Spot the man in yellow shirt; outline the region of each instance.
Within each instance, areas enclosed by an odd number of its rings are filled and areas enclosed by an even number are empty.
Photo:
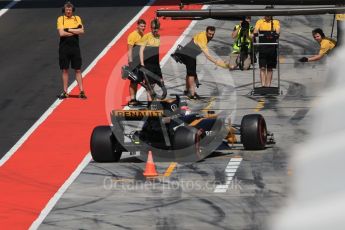
[[[186,45],[179,50],[178,53],[173,54],[172,57],[178,57],[186,67],[186,90],[183,92],[191,99],[199,99],[200,97],[195,91],[195,84],[197,83],[196,62],[196,57],[203,52],[207,59],[219,66],[227,69],[229,65],[222,60],[218,60],[210,55],[207,44],[211,41],[215,34],[215,27],[211,26],[206,27],[206,31],[200,32],[193,36],[192,40]]]
[[[158,19],[153,19],[151,22],[151,32],[146,34],[142,38],[139,43],[140,47],[140,54],[139,52],[141,66],[149,76],[148,77],[148,83],[152,86],[157,83],[161,86],[164,85],[162,73],[160,65],[159,54],[160,40],[160,36],[159,32],[160,26]],[[153,101],[150,94],[148,91],[147,97],[148,101]]]
[[[270,87],[272,81],[273,69],[276,68],[277,62],[277,49],[276,45],[263,45],[258,47],[259,55],[259,61],[260,73],[261,83],[263,87]],[[274,20],[271,16],[264,16],[264,19],[259,19],[256,23],[253,34],[259,34],[259,43],[276,43],[280,33],[280,23],[278,20]]]
[[[75,70],[76,80],[78,84],[80,92],[79,97],[83,99],[87,98],[84,92],[82,80],[81,68],[82,62],[81,54],[79,44],[79,35],[84,34],[84,28],[80,17],[73,14],[74,10],[74,6],[70,2],[66,2],[63,8],[63,15],[57,18],[57,27],[60,38],[59,49],[59,64],[62,71],[63,91],[58,97],[60,99],[64,99],[69,97],[67,92],[68,84],[68,70],[70,65]]]
[[[336,45],[336,41],[332,39],[326,37],[322,29],[318,28],[312,31],[313,36],[316,42],[317,41],[320,45],[320,49],[319,54],[309,57],[303,57],[298,60],[301,62],[306,62],[317,61],[321,59],[326,55],[330,53]]]
[[[136,30],[130,33],[127,40],[127,48],[128,60],[128,64],[132,72],[133,70],[137,74],[139,78],[140,76],[140,71],[138,71],[139,66],[140,68],[140,64],[139,51],[140,47],[139,43],[143,36],[146,27],[146,23],[144,19],[139,19],[137,22],[137,26]],[[131,105],[138,105],[138,100],[137,102],[136,97],[137,87],[139,82],[137,82],[130,80],[129,90],[130,96],[130,100],[128,104]]]

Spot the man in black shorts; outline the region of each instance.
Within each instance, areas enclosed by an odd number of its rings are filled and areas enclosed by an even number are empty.
[[[160,37],[159,33],[160,25],[159,21],[156,18],[151,21],[151,32],[144,35],[139,43],[140,47],[140,51],[139,55],[140,57],[140,61],[143,71],[146,70],[144,73],[148,75],[149,84],[153,85],[155,84],[164,85],[162,73],[160,65],[159,54],[160,41]],[[148,101],[152,101],[151,95],[148,92],[147,97]]]
[[[183,47],[179,52],[172,55],[172,56],[177,62],[179,59],[186,67],[186,88],[184,92],[190,99],[200,99],[199,95],[195,91],[195,85],[197,82],[196,63],[196,59],[199,54],[204,53],[207,59],[219,66],[225,68],[230,66],[222,60],[218,60],[209,54],[208,46],[207,46],[214,36],[216,28],[212,26],[208,26],[205,31],[200,32],[194,35],[190,42]]]
[[[260,73],[261,83],[263,87],[270,87],[272,81],[273,69],[276,68],[277,62],[277,45],[263,45],[259,47],[259,61]],[[280,33],[280,22],[272,18],[272,16],[264,16],[264,18],[258,20],[256,23],[253,34],[255,35],[259,34],[259,43],[276,43]]]
[[[59,34],[60,38],[59,49],[59,64],[62,71],[63,91],[59,96],[59,99],[64,99],[69,97],[67,92],[68,86],[68,70],[70,65],[75,70],[76,80],[78,84],[80,92],[79,97],[83,99],[87,98],[84,92],[82,80],[81,68],[82,62],[81,54],[79,44],[79,35],[84,34],[84,28],[80,17],[73,14],[75,8],[70,2],[66,2],[62,10],[64,15],[58,17],[57,22],[57,27]]]
[[[127,46],[128,62],[129,68],[137,74],[139,78],[137,82],[132,80],[130,80],[129,90],[130,98],[128,105],[138,105],[139,103],[136,99],[137,88],[140,81],[142,77],[140,71],[138,71],[140,64],[139,51],[140,47],[139,43],[144,35],[145,27],[146,29],[146,24],[145,20],[141,19],[140,18],[137,22],[137,29],[130,33],[127,39]]]

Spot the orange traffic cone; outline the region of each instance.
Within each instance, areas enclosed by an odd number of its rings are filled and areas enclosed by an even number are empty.
[[[158,173],[157,173],[155,165],[153,159],[152,155],[152,151],[149,151],[147,161],[145,170],[143,174],[146,177],[151,177],[158,176]]]

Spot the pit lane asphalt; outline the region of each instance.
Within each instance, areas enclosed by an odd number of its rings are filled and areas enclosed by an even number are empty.
[[[327,27],[331,21],[329,16],[284,18],[283,31],[281,42],[284,59],[282,66],[282,88],[284,92],[283,96],[269,98],[251,97],[247,95],[251,88],[251,72],[233,71],[234,84],[228,86],[236,89],[236,113],[235,122],[240,120],[241,116],[258,109],[258,100],[263,99],[261,113],[265,116],[269,129],[275,133],[277,145],[264,151],[254,152],[244,151],[240,148],[223,150],[202,162],[191,164],[179,164],[170,177],[164,178],[165,182],[157,180],[151,184],[145,184],[141,175],[144,164],[129,158],[118,164],[103,164],[91,163],[83,172],[62,198],[42,225],[41,229],[82,228],[116,228],[201,229],[265,229],[266,217],[284,203],[288,188],[288,175],[289,170],[286,157],[291,153],[291,146],[297,142],[301,142],[308,132],[309,128],[311,101],[318,96],[326,80],[324,65],[314,64],[295,64],[291,55],[293,50],[299,55],[305,52],[312,53],[317,50],[310,36],[311,29],[317,26]],[[57,47],[58,41],[55,26],[55,22],[60,10],[57,1],[47,1],[42,7],[21,7],[21,3],[0,18],[2,69],[0,100],[1,110],[1,153],[5,153],[51,104],[60,90],[60,75],[57,64]],[[113,9],[105,8],[90,9],[86,7],[77,9],[77,13],[82,16],[87,30],[86,35],[81,38],[83,55],[86,67],[130,18],[117,17]],[[207,188],[207,182],[224,182],[224,170],[227,162],[236,155],[244,159],[236,174],[238,184],[224,194],[213,194],[213,187]],[[217,34],[211,46],[219,56],[225,56],[229,50],[228,44],[228,36],[233,24],[208,20],[198,23],[193,31],[204,28],[206,24],[213,23],[217,26]],[[230,74],[210,64],[204,64],[200,70],[203,85],[200,90],[202,95],[209,96],[214,82],[210,75],[226,79]],[[183,67],[169,61],[163,68],[169,88],[176,87],[173,77],[168,74],[173,67],[180,80],[178,93],[182,91]],[[102,21],[109,26],[99,27],[94,23],[86,24],[95,20],[92,14],[98,12],[97,21]],[[158,172],[163,173],[170,164],[159,163]],[[197,187],[191,188],[190,181],[199,182],[202,190]],[[233,101],[233,98],[220,98],[221,102]],[[130,8],[133,16],[139,9]],[[113,182],[111,187],[107,183],[108,177]],[[112,31],[107,29],[117,27]],[[202,59],[198,61],[204,63]]]
[[[69,188],[42,224],[39,229],[96,229],[254,229],[268,229],[269,217],[283,206],[289,193],[289,176],[291,172],[287,158],[292,155],[294,146],[302,141],[308,134],[312,117],[312,107],[327,83],[326,72],[327,63],[317,63],[299,64],[294,61],[302,55],[317,53],[317,45],[312,41],[311,30],[316,27],[324,28],[326,34],[330,34],[331,16],[300,16],[298,17],[279,17],[282,23],[281,48],[281,87],[284,94],[276,97],[250,97],[252,86],[252,71],[234,71],[230,73],[211,64],[202,57],[198,59],[199,76],[202,84],[198,92],[207,99],[213,98],[212,108],[218,111],[223,109],[233,116],[233,123],[239,123],[243,115],[250,113],[260,113],[265,117],[269,130],[274,133],[277,144],[262,151],[244,151],[240,145],[229,148],[224,146],[203,162],[178,164],[170,176],[161,176],[152,181],[145,180],[142,175],[145,164],[132,157],[124,156],[120,163],[102,164],[91,162]],[[224,58],[229,54],[230,33],[235,23],[222,21],[205,20],[198,22],[182,43],[186,43],[194,32],[202,30],[208,25],[215,25],[217,29],[215,38],[209,45],[216,55]],[[163,66],[163,74],[170,93],[182,93],[184,82],[184,67],[170,60]],[[226,193],[214,193],[214,189],[217,184],[226,184],[225,168],[229,161],[239,157],[243,159]],[[157,169],[160,174],[165,173],[170,163],[157,163]]]
[[[51,105],[56,100],[56,96],[61,93],[62,86],[60,72],[58,64],[58,34],[56,28],[57,17],[61,15],[61,8],[64,2],[60,0],[24,0],[18,3],[0,18],[0,50],[1,56],[0,67],[1,71],[0,84],[0,158],[10,149]],[[147,1],[142,0],[129,3],[125,0],[115,1],[107,1],[103,0],[97,1],[86,0],[76,2],[76,14],[81,16],[84,24],[86,33],[80,38],[80,42],[83,59],[83,70],[87,67],[126,24],[140,11]],[[0,1],[0,5],[3,9],[10,1]],[[74,74],[69,80],[74,82]]]

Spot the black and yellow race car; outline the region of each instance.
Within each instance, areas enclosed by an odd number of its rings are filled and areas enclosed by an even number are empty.
[[[94,129],[91,135],[91,155],[96,162],[114,162],[119,161],[123,152],[135,153],[139,151],[142,158],[146,160],[147,152],[151,150],[156,161],[194,162],[199,161],[210,155],[224,142],[235,144],[241,143],[246,150],[260,150],[265,148],[267,144],[274,143],[273,134],[267,132],[267,128],[265,120],[263,116],[259,114],[250,114],[243,117],[240,125],[230,124],[222,113],[217,114],[213,111],[207,111],[191,112],[188,108],[186,98],[176,95],[176,98],[152,102],[148,107],[138,108],[131,108],[128,110],[116,110],[112,111],[111,116],[112,126],[99,126]]]

